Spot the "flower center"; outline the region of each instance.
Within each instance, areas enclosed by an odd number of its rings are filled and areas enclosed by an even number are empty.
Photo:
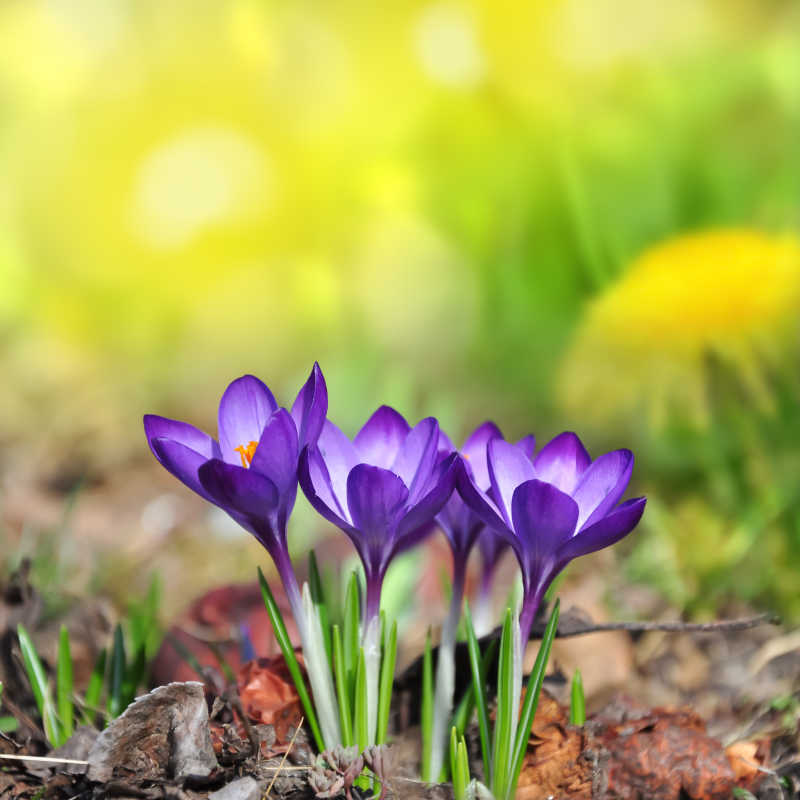
[[[242,467],[249,468],[258,445],[258,442],[254,441],[250,441],[247,445],[240,445],[233,450],[241,455]]]

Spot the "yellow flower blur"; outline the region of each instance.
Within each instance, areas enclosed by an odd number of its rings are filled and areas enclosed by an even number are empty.
[[[704,358],[712,352],[735,364],[757,392],[758,359],[768,357],[787,341],[787,335],[800,309],[800,241],[792,236],[773,236],[749,230],[720,230],[676,237],[645,251],[618,282],[596,298],[589,306],[561,369],[559,392],[567,408],[586,411],[598,421],[635,410],[646,410],[650,422],[663,422],[667,414],[679,411],[701,420],[707,411],[704,395]]]

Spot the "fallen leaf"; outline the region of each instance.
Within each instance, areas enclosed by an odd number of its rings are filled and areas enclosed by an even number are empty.
[[[592,750],[600,747],[608,752],[607,781],[609,796],[626,800],[676,800],[683,795],[696,800],[722,800],[730,797],[735,784],[734,772],[720,743],[706,734],[704,721],[691,711],[673,711],[657,708],[635,719],[628,719],[593,730]]]
[[[288,741],[288,729],[298,727],[303,716],[302,705],[284,660],[281,656],[273,659],[263,658],[248,662],[239,669],[237,680],[239,694],[245,713],[252,722],[273,725],[277,742],[284,743]],[[302,657],[298,653],[298,661],[302,664]]]

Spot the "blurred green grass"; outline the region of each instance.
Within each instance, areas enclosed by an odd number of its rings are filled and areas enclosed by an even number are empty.
[[[677,605],[704,614],[734,596],[800,614],[793,578],[800,563],[800,519],[791,478],[800,443],[796,414],[794,330],[778,348],[783,383],[766,411],[745,401],[730,409],[734,389],[722,390],[703,424],[679,412],[657,425],[643,416],[565,403],[556,381],[588,306],[617,282],[643,250],[687,232],[736,227],[775,233],[796,232],[800,218],[800,11],[791,1],[667,3],[657,10],[597,0],[526,3],[402,2],[371,10],[356,2],[317,3],[84,0],[10,0],[0,10],[0,365],[0,441],[6,442],[5,474],[26,463],[31,476],[52,473],[54,462],[100,473],[145,457],[139,419],[148,410],[214,427],[214,404],[226,382],[242,372],[256,372],[287,399],[317,358],[330,381],[332,417],[350,431],[379,403],[390,402],[412,417],[435,413],[456,436],[490,416],[512,436],[534,430],[542,440],[568,427],[579,431],[593,450],[629,444],[640,458],[634,479],[654,500],[633,546],[629,574],[646,582],[661,574],[664,593]],[[705,395],[721,378],[706,368],[688,373]],[[695,287],[725,302],[724,263],[716,286]],[[631,386],[646,379],[645,363],[626,377]]]

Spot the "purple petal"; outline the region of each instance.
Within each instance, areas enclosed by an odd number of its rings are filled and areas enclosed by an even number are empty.
[[[573,432],[565,432],[556,437],[547,444],[534,459],[535,475],[538,479],[552,484],[567,494],[572,494],[582,475],[591,463],[591,458],[578,437]]]
[[[206,456],[174,440],[165,438],[152,438],[150,442],[151,449],[159,462],[173,475],[194,491],[210,502],[216,502],[203,487],[198,476],[198,469],[209,460]]]
[[[553,561],[556,552],[571,538],[574,533],[579,511],[577,503],[568,495],[549,483],[535,479],[524,482],[514,491],[512,503],[512,517],[515,531],[527,567],[538,569]]]
[[[488,461],[489,473],[494,499],[506,523],[507,527],[511,528],[511,506],[513,493],[517,486],[524,482],[534,478],[535,474],[533,465],[523,452],[512,444],[501,439],[491,439],[488,445]]]
[[[315,444],[321,432],[326,417],[328,405],[328,395],[325,380],[319,365],[316,361],[308,379],[298,394],[296,399],[292,406],[291,415],[294,420],[298,434],[299,449],[311,444]]]
[[[392,471],[401,478],[409,490],[409,503],[415,503],[426,489],[432,471],[437,460],[439,436],[439,426],[434,418],[426,418],[417,424],[406,437],[391,467]]]
[[[342,509],[347,509],[347,480],[350,472],[359,462],[358,456],[352,442],[332,422],[326,420],[317,443],[317,448],[325,465],[332,494],[336,498],[338,506]]]
[[[642,497],[627,501],[612,512],[597,522],[581,531],[569,540],[559,551],[557,556],[559,569],[566,565],[570,560],[614,544],[632,531],[641,518],[646,502],[646,498]]]
[[[453,493],[461,458],[453,452],[444,462],[437,463],[434,473],[424,496],[411,507],[403,518],[398,527],[398,537],[402,537],[432,521]]]
[[[284,496],[295,490],[297,482],[298,438],[294,422],[288,411],[281,408],[273,414],[263,431],[249,469],[268,477],[276,487],[279,495]]]
[[[446,456],[457,450],[453,442],[447,434],[440,428],[439,431],[439,436],[438,449],[440,454]]]
[[[597,458],[586,471],[572,495],[580,507],[578,529],[589,526],[598,521],[615,506],[625,492],[631,477],[634,461],[633,453],[629,450],[622,449],[605,454]]]
[[[480,534],[478,540],[478,545],[485,570],[492,570],[505,550],[508,546],[508,542],[493,530],[489,528],[484,528]]]
[[[529,459],[533,460],[535,452],[536,441],[534,435],[531,434],[524,437],[515,443],[515,446],[523,452]]]
[[[461,453],[468,463],[477,486],[484,491],[488,490],[490,482],[487,459],[487,448],[490,440],[496,438],[503,438],[502,433],[496,424],[490,421],[485,421],[472,432],[461,449]]]
[[[241,455],[235,448],[243,446],[247,447],[250,442],[258,442],[267,423],[278,406],[271,392],[263,382],[251,375],[246,375],[230,383],[221,399],[218,416],[219,439],[223,459],[230,464],[241,464]]]
[[[457,491],[453,491],[450,497],[436,516],[436,521],[450,542],[452,549],[462,550],[468,539],[474,538],[471,532],[485,527],[483,522],[465,503]]]
[[[359,463],[351,472],[347,481],[347,489],[348,509],[355,528],[366,533],[383,533],[393,531],[397,517],[408,497],[408,490],[400,478],[392,472],[382,468]]]
[[[408,491],[400,478],[388,470],[360,463],[350,473],[347,483],[348,510],[358,535],[351,537],[363,560],[367,574],[383,571],[394,548],[396,523],[408,497]]]
[[[218,443],[211,437],[190,424],[151,414],[146,414],[143,418],[145,432],[149,443],[156,438],[170,439],[198,453],[208,459],[220,456],[220,449]]]
[[[359,461],[386,469],[390,469],[402,445],[411,429],[405,419],[395,410],[387,406],[382,406],[375,411],[356,436],[353,442],[357,452]]]
[[[464,503],[489,527],[497,531],[504,531],[509,541],[514,538],[510,527],[493,501],[486,493],[481,491],[475,484],[467,469],[463,467],[457,470],[456,479],[456,488]]]
[[[327,467],[319,450],[315,448],[304,448],[300,455],[298,467],[298,477],[300,485],[310,503],[321,516],[343,530],[348,531],[352,528],[346,508],[346,493],[341,503],[334,493]]]
[[[204,464],[199,471],[200,482],[216,503],[226,510],[230,510],[259,519],[265,519],[278,503],[278,491],[274,483],[267,477],[251,469],[229,464],[219,459],[213,459]]]

